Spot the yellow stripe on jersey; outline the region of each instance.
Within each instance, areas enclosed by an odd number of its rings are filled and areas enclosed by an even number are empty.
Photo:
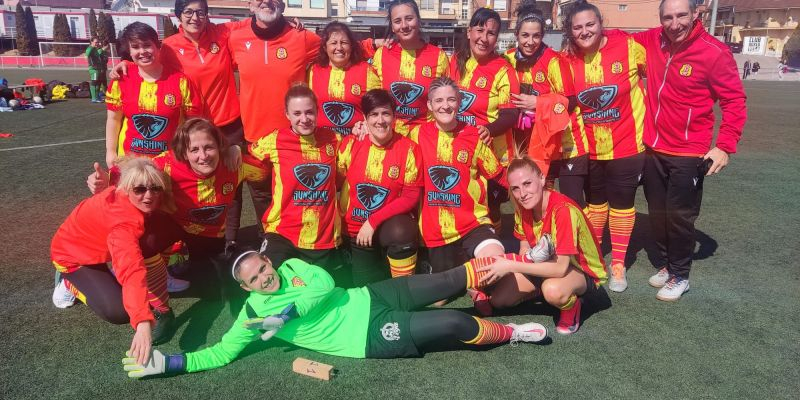
[[[346,176],[347,172],[352,161],[352,149],[354,141],[349,139],[344,146],[340,146],[337,156],[337,173],[342,177]]]
[[[378,73],[374,67],[369,66],[367,69],[367,79],[366,83],[367,87],[367,91],[374,89],[378,89],[381,88],[381,79]]]
[[[281,165],[279,155],[276,148],[277,135],[277,131],[274,131],[258,140],[252,148],[252,155],[262,161],[269,158],[272,165],[273,172],[273,176],[279,179],[273,179],[272,185],[273,187],[273,199],[283,199],[284,186],[280,178],[281,174]],[[281,206],[274,206],[270,208],[266,221],[263,223],[265,232],[276,232],[281,220]]]
[[[607,125],[595,124],[591,126],[595,139],[595,143],[597,158],[599,160],[610,160],[614,159],[614,152],[613,150],[614,146],[611,128]]]
[[[478,65],[477,61],[471,56],[467,61],[465,65],[464,72],[459,82],[459,86],[466,88],[470,88],[474,72]]]
[[[632,37],[628,39],[629,71],[630,71],[629,80],[631,86],[630,97],[636,133],[636,141],[639,153],[644,151],[643,138],[645,110],[644,94],[642,89],[638,83],[640,79],[639,75],[639,66],[644,65],[646,61],[645,50],[643,46],[636,42]]]
[[[299,234],[298,241],[298,248],[309,249],[313,249],[318,235],[319,223],[321,217],[319,211],[319,210],[311,208],[304,208],[302,215],[302,227]]]
[[[382,57],[385,47],[379,47],[376,51],[372,59],[372,64],[371,64],[374,68],[375,73],[379,83],[383,81],[382,70]]]
[[[181,77],[179,83],[180,92],[182,97],[181,103],[183,114],[185,114],[193,109],[193,105],[191,99],[191,92],[189,83],[187,77]]]
[[[554,57],[550,59],[547,68],[547,79],[550,87],[553,92],[560,94],[564,94],[564,79],[572,79],[572,77],[562,77],[561,71],[559,57]]]
[[[316,147],[316,140],[315,135],[300,135],[299,140],[301,148],[301,152],[304,160],[315,161],[321,161],[321,156],[320,149]]]
[[[139,94],[138,103],[139,108],[143,111],[156,112],[158,104],[157,91],[158,87],[157,82],[151,82],[143,81],[140,85],[140,90]]]
[[[447,76],[449,69],[449,59],[446,53],[440,50],[439,57],[437,61],[436,76],[437,77]]]
[[[597,283],[598,286],[605,284],[607,280],[607,273],[604,266],[602,253],[598,252],[599,248],[595,244],[591,228],[588,226],[581,210],[573,206],[569,206],[570,216],[573,228],[575,230],[574,239],[578,246],[574,248],[580,248],[590,270],[592,270],[599,279]],[[571,264],[580,270],[582,268],[575,255],[570,258]],[[555,238],[555,223],[553,220],[553,225],[554,229],[552,237]]]
[[[344,82],[345,76],[345,71],[339,68],[332,66],[331,68],[328,87],[328,93],[330,97],[341,100],[344,99],[345,93],[345,86]]]
[[[416,50],[410,50],[402,49],[401,53],[400,72],[399,70],[400,77],[413,81],[416,75],[416,67],[415,63],[416,57]]]
[[[366,178],[375,182],[381,182],[381,178],[383,175],[383,164],[386,154],[386,150],[375,146],[370,146],[367,159],[367,163],[365,173]]]
[[[215,176],[212,176],[206,179],[202,179],[198,180],[197,185],[197,199],[199,203],[206,203],[211,204],[216,203]]]
[[[114,108],[118,109],[122,106],[121,95],[121,91],[119,86],[119,82],[117,80],[113,80],[108,88],[105,96],[105,100],[106,104],[110,105]]]
[[[124,145],[126,137],[127,127],[127,118],[123,118],[123,120],[117,141],[118,141],[117,150],[117,156],[125,156],[125,150]]]
[[[419,175],[419,171],[417,167],[416,162],[415,156],[412,148],[409,148],[406,159],[404,182],[405,185],[410,185],[416,182]]]
[[[439,213],[438,220],[441,228],[442,236],[445,240],[445,243],[448,244],[460,239],[462,237],[457,233],[455,217],[453,212],[446,208],[440,208]],[[451,237],[447,238],[450,233],[456,233]]]
[[[594,84],[602,84],[604,80],[603,68],[601,63],[602,59],[601,52],[598,51],[593,54],[588,54],[584,56],[585,72],[585,81],[587,85]]]
[[[487,174],[492,175],[496,174],[501,168],[501,164],[500,163],[491,151],[489,147],[483,143],[484,142],[479,141],[475,152],[474,161],[475,163],[480,162],[485,170]]]
[[[452,137],[448,134],[439,130],[438,135],[439,133],[440,140],[438,140],[437,156],[437,160],[450,163],[453,159]]]

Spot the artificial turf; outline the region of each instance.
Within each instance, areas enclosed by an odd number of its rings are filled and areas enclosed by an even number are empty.
[[[0,140],[0,240],[3,256],[0,265],[0,292],[4,297],[0,311],[0,398],[314,398],[584,398],[796,398],[800,388],[800,310],[800,215],[795,204],[800,195],[796,174],[800,167],[798,139],[800,84],[750,81],[744,83],[748,94],[749,120],[737,154],[723,174],[706,179],[702,213],[698,221],[698,250],[691,278],[692,290],[674,305],[658,301],[645,280],[654,270],[648,259],[647,210],[641,190],[638,197],[628,290],[621,294],[601,290],[593,294],[584,311],[585,322],[577,334],[566,337],[552,333],[552,341],[543,345],[502,346],[481,351],[463,351],[429,354],[420,359],[388,360],[355,360],[322,355],[276,342],[252,344],[241,357],[225,368],[189,375],[137,381],[128,379],[119,362],[130,343],[131,328],[103,323],[84,305],[61,310],[52,306],[53,269],[49,261],[49,241],[58,226],[77,203],[88,195],[84,182],[93,161],[103,160],[103,140],[46,147],[27,147],[103,138],[105,107],[80,99],[51,104],[44,110],[0,114],[0,131],[16,135]],[[242,299],[232,304],[187,297],[172,300],[180,327],[171,341],[159,348],[167,352],[190,351],[215,343],[229,327]],[[335,365],[340,374],[328,383],[291,373],[291,361],[299,356]],[[553,330],[554,309],[528,303],[492,319],[506,322],[537,321]],[[71,82],[85,79],[83,71],[0,70],[13,84],[31,75]],[[244,238],[254,238],[252,206],[245,204]],[[462,298],[450,306],[467,309],[469,302]]]

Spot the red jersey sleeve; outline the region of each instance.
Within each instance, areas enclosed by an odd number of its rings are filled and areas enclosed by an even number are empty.
[[[114,226],[113,226],[107,238],[107,242],[113,265],[115,275],[122,287],[122,295],[123,305],[130,318],[130,324],[135,329],[140,322],[154,320],[147,301],[146,269],[141,251],[138,245],[139,239],[144,232],[144,226],[133,223],[127,220]]]
[[[305,29],[306,55],[306,63],[310,64],[315,61],[319,53],[321,40],[319,36],[312,32]]]

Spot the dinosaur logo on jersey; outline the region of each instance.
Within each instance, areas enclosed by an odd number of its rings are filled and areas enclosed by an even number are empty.
[[[580,103],[589,108],[596,110],[582,114],[584,121],[590,123],[608,123],[616,121],[620,119],[619,108],[606,108],[612,104],[617,95],[618,89],[616,85],[599,86],[592,87],[578,93],[577,98]]]
[[[433,166],[428,168],[428,173],[432,182],[436,188],[443,192],[447,192],[457,185],[460,179],[459,171],[455,168],[447,166]]]
[[[689,64],[683,64],[679,71],[680,75],[686,77],[687,77],[691,76],[692,72],[692,66]]]
[[[330,171],[331,169],[329,165],[313,163],[301,164],[294,167],[293,171],[296,179],[310,190],[315,190],[325,183],[330,175]]]
[[[395,98],[401,105],[406,106],[417,100],[424,92],[424,87],[418,84],[411,82],[397,81],[399,82],[393,82],[390,86],[390,91]]]
[[[531,95],[538,96],[541,94],[530,84],[524,83],[520,83],[520,91],[522,94],[526,94]]]
[[[324,102],[322,106],[323,112],[330,122],[339,127],[347,125],[352,119],[355,113],[355,109],[353,105],[348,103],[333,101]]]
[[[210,224],[216,222],[219,217],[225,212],[226,208],[224,205],[220,205],[216,206],[210,206],[192,209],[189,212],[189,216],[192,221],[197,223],[206,224]]]
[[[144,138],[149,140],[158,137],[165,129],[168,123],[168,119],[164,117],[148,114],[137,114],[132,117],[132,119],[135,128]]]
[[[356,194],[358,199],[367,211],[373,211],[383,205],[389,193],[389,190],[381,186],[367,183],[361,183],[356,185]]]
[[[611,64],[611,72],[615,74],[617,74],[622,73],[623,69],[623,66],[621,62],[617,61]]]
[[[306,286],[305,282],[299,277],[295,276],[291,281],[292,287],[301,287]]]

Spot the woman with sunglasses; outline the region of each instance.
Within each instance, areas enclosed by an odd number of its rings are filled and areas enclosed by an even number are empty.
[[[73,305],[76,298],[85,304],[101,318],[114,324],[130,323],[135,330],[130,349],[131,356],[145,363],[150,355],[151,342],[158,342],[166,338],[169,323],[174,317],[168,303],[169,297],[166,286],[166,266],[160,253],[173,242],[164,238],[174,225],[166,214],[159,210],[165,201],[164,194],[165,182],[162,174],[148,158],[124,159],[120,164],[121,175],[118,183],[81,202],[70,214],[54,235],[51,245],[51,259],[61,278],[53,294],[54,305],[62,309]]]

